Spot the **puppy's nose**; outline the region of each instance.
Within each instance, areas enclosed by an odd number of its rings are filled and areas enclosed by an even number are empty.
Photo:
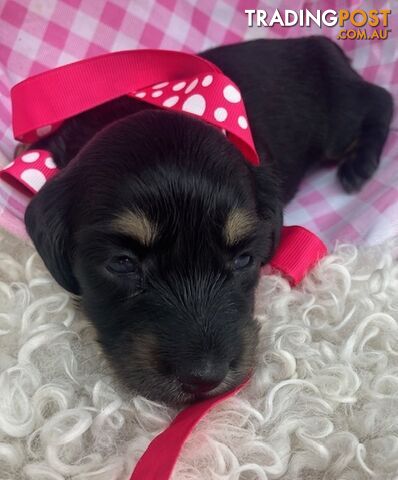
[[[224,379],[228,371],[227,365],[225,365],[207,360],[194,369],[182,372],[181,371],[177,378],[182,384],[184,390],[189,393],[205,393],[210,391],[217,387]]]

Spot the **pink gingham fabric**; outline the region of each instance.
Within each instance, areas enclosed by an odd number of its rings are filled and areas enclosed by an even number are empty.
[[[265,9],[270,12],[277,8],[340,9],[338,8],[391,9],[389,27],[392,31],[388,40],[336,40],[352,60],[353,65],[366,79],[387,88],[398,102],[398,8],[394,1],[372,0],[347,0],[343,2],[335,0],[308,1],[300,0],[157,0],[50,0],[45,2],[38,0],[0,0],[0,164],[4,166],[11,160],[16,143],[12,138],[10,88],[16,83],[33,74],[80,59],[112,51],[139,48],[158,48],[196,52],[218,45],[256,38],[282,38],[321,34],[335,40],[338,28],[271,27],[249,27],[244,10],[250,8]],[[323,169],[305,179],[299,193],[286,209],[285,223],[301,225],[310,229],[331,246],[337,241],[352,241],[356,243],[376,243],[398,233],[398,120],[396,115],[379,170],[373,180],[357,195],[348,195],[343,192],[336,179],[335,169]],[[22,219],[28,198],[1,181],[0,186],[0,225],[20,236],[26,236]]]

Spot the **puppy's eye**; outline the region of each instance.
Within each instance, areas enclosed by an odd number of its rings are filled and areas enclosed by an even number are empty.
[[[252,263],[253,259],[254,258],[249,255],[240,255],[233,260],[233,269],[235,270],[239,270],[244,268],[248,266]]]
[[[113,257],[106,267],[111,273],[122,274],[127,274],[135,272],[137,268],[134,260],[127,256],[116,256],[118,257]]]

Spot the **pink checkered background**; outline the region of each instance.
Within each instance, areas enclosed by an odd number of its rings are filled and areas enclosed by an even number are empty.
[[[388,40],[338,40],[339,45],[348,53],[354,67],[368,80],[385,87],[398,99],[398,7],[396,2],[380,0],[326,0],[316,1],[292,0],[288,2],[283,0],[108,0],[0,0],[0,166],[11,160],[15,146],[11,126],[10,87],[30,75],[83,58],[117,50],[141,48],[161,48],[196,52],[217,45],[237,42],[243,39],[292,37],[319,34],[335,39],[339,28],[295,27],[249,28],[244,10],[250,8],[265,9],[272,13],[275,8],[340,9],[338,8],[391,9],[389,27],[392,31]],[[324,169],[310,176],[303,182],[300,192],[286,209],[285,224],[298,224],[308,227],[331,245],[337,240],[373,244],[398,233],[398,121],[396,115],[377,175],[357,196],[344,194],[337,181],[334,169]],[[0,181],[0,224],[20,237],[25,235],[22,216],[28,199]]]

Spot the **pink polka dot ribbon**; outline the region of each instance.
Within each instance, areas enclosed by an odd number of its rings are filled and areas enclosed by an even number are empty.
[[[13,110],[13,127],[15,137],[28,144],[55,131],[65,119],[121,96],[128,95],[157,107],[181,112],[198,117],[202,120],[224,130],[229,138],[243,154],[250,163],[258,166],[259,160],[254,144],[242,96],[237,86],[212,63],[198,56],[185,53],[162,50],[135,50],[137,51],[116,52],[69,64],[29,78],[13,87],[11,94]]]
[[[227,77],[220,73],[215,72],[210,74],[206,73],[182,80],[177,80],[173,82],[162,82],[142,89],[133,91],[129,95],[161,108],[169,109],[194,115],[218,128],[225,130],[229,139],[237,146],[251,163],[257,165],[259,161],[254,145],[242,97],[238,87]]]
[[[23,153],[17,157],[0,172],[0,177],[19,190],[29,195],[37,193],[45,183],[49,179],[59,171],[54,162],[50,152],[43,150],[31,150]]]

